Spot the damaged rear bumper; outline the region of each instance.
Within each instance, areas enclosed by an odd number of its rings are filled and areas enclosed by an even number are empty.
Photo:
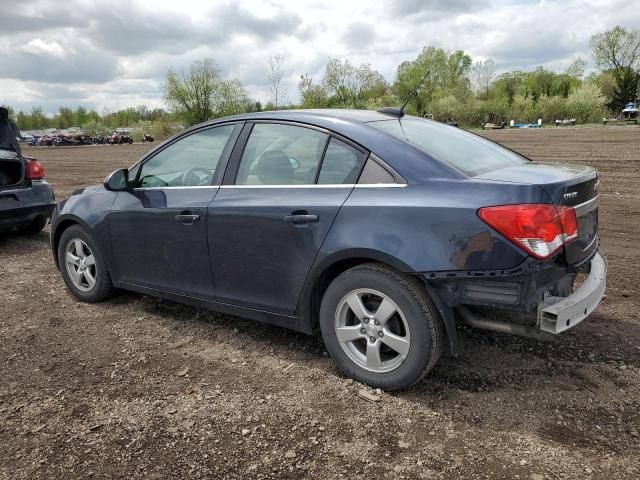
[[[538,311],[538,329],[554,334],[560,333],[580,323],[598,306],[604,295],[606,287],[606,278],[607,266],[605,258],[597,251],[590,263],[589,275],[580,287],[567,297],[546,296]]]
[[[606,261],[597,249],[590,259],[578,267],[569,268],[557,262],[539,265],[532,262],[533,267],[529,269],[524,268],[512,274],[508,272],[503,276],[455,278],[427,282],[434,293],[463,320],[472,327],[544,340],[575,326],[584,320],[598,305],[603,298],[606,286]],[[589,273],[583,283],[574,290],[573,283],[578,273]]]

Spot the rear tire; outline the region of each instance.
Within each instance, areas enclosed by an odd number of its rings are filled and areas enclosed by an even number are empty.
[[[79,225],[73,225],[65,230],[62,234],[58,246],[58,264],[67,288],[80,301],[90,303],[100,302],[114,295],[116,291],[112,284],[104,258],[97,246],[85,229]]]
[[[34,234],[38,233],[43,230],[47,223],[47,219],[43,216],[39,216],[34,218],[31,223],[25,226],[18,227],[18,231],[23,234]]]
[[[419,381],[433,368],[440,356],[444,337],[442,319],[418,280],[379,264],[370,263],[357,266],[342,273],[328,287],[323,297],[320,310],[320,328],[327,349],[341,371],[348,376],[371,386],[391,391],[404,389]]]

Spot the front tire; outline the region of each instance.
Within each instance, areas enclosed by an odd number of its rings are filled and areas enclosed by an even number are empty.
[[[320,328],[327,349],[341,371],[360,382],[389,391],[407,388],[420,380],[433,368],[440,356],[443,342],[443,324],[439,314],[418,280],[379,264],[371,263],[354,267],[341,274],[330,284],[323,297],[320,310]]]
[[[62,233],[58,246],[58,264],[67,288],[80,301],[90,303],[100,302],[110,297],[115,293],[104,258],[95,243],[83,227],[74,224]]]

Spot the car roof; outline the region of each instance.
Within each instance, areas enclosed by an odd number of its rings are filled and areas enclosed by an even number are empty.
[[[292,109],[290,110],[282,110],[255,112],[236,115],[230,117],[226,117],[216,120],[242,119],[246,120],[255,119],[271,119],[290,120],[294,121],[303,118],[315,117],[321,119],[334,118],[349,121],[365,123],[384,120],[398,119],[398,117],[374,111],[368,110],[338,109]]]
[[[372,152],[386,162],[410,182],[413,178],[418,181],[435,178],[464,178],[462,174],[449,165],[432,158],[424,152],[406,141],[371,126],[369,123],[383,121],[397,121],[401,118],[396,115],[367,110],[329,109],[297,109],[247,113],[219,118],[190,127],[176,136],[182,136],[204,127],[217,125],[229,122],[260,120],[294,122],[326,129],[344,137]]]

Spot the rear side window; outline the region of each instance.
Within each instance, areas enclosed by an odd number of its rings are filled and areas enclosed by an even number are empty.
[[[432,157],[456,168],[469,176],[477,175],[482,173],[511,165],[516,165],[526,163],[527,159],[478,135],[470,133],[458,128],[414,117],[405,117],[400,120],[389,120],[367,123],[371,126],[405,140],[419,148]]]
[[[236,181],[237,185],[297,185],[314,184],[322,156],[328,140],[328,135],[313,129],[283,124],[264,124],[258,123],[253,128],[242,156]]]
[[[353,147],[339,140],[332,138],[329,143],[324,158],[317,183],[320,184],[355,184],[362,168],[366,155]]]

